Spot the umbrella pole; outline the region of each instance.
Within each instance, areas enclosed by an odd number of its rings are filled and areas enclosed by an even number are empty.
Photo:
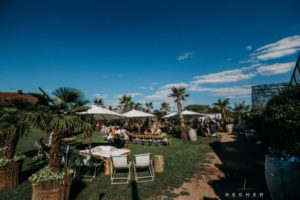
[[[92,146],[92,134],[90,134],[90,149]]]

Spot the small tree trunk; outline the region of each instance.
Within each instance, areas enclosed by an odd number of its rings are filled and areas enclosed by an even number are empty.
[[[49,164],[50,170],[54,173],[58,172],[61,170],[62,152],[62,135],[60,132],[56,131],[55,130],[52,137],[52,141],[50,151],[50,159]]]
[[[225,109],[222,109],[224,120],[226,118]]]
[[[8,159],[13,159],[15,154],[16,148],[19,138],[20,135],[16,133],[14,133],[10,135],[11,137],[7,146],[7,150],[6,155]]]
[[[182,127],[185,127],[184,120],[181,108],[181,104],[179,99],[177,99],[177,103],[179,116],[180,124]]]
[[[187,134],[187,132],[185,128],[184,120],[181,108],[181,104],[179,99],[177,99],[177,103],[179,116],[180,124],[180,133],[181,139],[187,140],[188,139]]]

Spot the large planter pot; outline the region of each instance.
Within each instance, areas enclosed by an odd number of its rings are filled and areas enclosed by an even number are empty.
[[[226,132],[228,133],[232,133],[233,128],[233,124],[230,123],[226,125]]]
[[[272,200],[299,200],[300,198],[299,188],[300,182],[300,163],[293,163],[286,161],[282,161],[278,157],[266,155],[265,160],[265,173],[267,186]]]
[[[23,161],[20,161],[16,162],[10,162],[6,165],[5,166],[0,168],[0,190],[6,190],[4,189],[14,188],[18,185],[19,181],[19,174],[21,170]]]
[[[63,183],[59,183],[58,181],[50,181],[46,183],[32,183],[33,190],[32,193],[32,200],[67,200],[69,199],[70,189],[71,187],[73,174],[69,174],[67,180],[67,186],[65,192],[65,199],[63,199],[64,187]]]
[[[195,130],[194,129],[190,129],[189,132],[189,137],[191,141],[197,141],[197,134]]]

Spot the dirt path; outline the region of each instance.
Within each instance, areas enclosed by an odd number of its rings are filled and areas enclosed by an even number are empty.
[[[203,177],[201,179],[193,178],[192,177],[191,182],[186,182],[179,188],[173,189],[172,193],[180,194],[180,192],[185,191],[189,193],[189,195],[187,196],[180,196],[174,199],[177,200],[201,200],[205,198],[219,199],[219,198],[215,193],[214,189],[209,184],[209,182],[216,180],[218,180],[225,177],[224,173],[215,165],[219,165],[223,164],[219,157],[217,156],[215,152],[212,152],[207,154],[207,158],[211,161],[206,165],[208,165],[205,169],[205,174],[201,176]],[[226,133],[222,133],[222,137],[220,141],[223,142],[230,142],[234,141],[234,135],[233,135]]]

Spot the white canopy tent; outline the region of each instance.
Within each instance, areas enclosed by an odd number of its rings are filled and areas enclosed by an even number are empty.
[[[89,115],[93,115],[93,117],[97,120],[111,120],[122,119],[126,117],[122,115],[112,111],[106,109],[99,106],[93,105],[92,104],[91,108],[84,112],[80,112],[77,114]]]
[[[140,111],[136,110],[132,110],[130,111],[125,113],[122,115],[128,118],[143,118],[156,117],[155,115],[148,113],[147,113]]]
[[[202,116],[205,116],[205,114],[203,114],[191,111],[186,110],[182,112],[183,116],[186,117],[195,117],[200,116],[198,117]],[[176,112],[172,112],[174,113],[171,113],[161,118],[168,118],[177,117],[178,115],[178,113]]]

